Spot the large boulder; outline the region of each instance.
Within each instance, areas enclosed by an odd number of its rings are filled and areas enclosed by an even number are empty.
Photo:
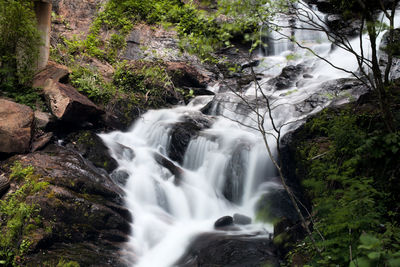
[[[0,99],[0,152],[5,153],[24,153],[30,150],[30,144],[32,135],[32,131],[34,116],[32,109],[27,106],[23,105],[4,99]]]
[[[12,178],[10,190],[2,199],[6,201],[14,199],[14,192],[23,188],[39,188],[40,181],[40,190],[26,191],[23,199],[19,198],[19,201],[23,201],[28,205],[34,205],[35,209],[32,215],[37,216],[38,220],[28,220],[22,223],[20,234],[16,236],[15,245],[24,240],[29,244],[21,258],[18,258],[21,265],[41,266],[43,262],[54,262],[56,266],[60,258],[66,261],[76,261],[82,266],[125,266],[123,259],[119,253],[120,249],[127,240],[130,232],[131,214],[123,205],[123,191],[106,175],[95,168],[91,163],[84,159],[77,153],[51,144],[45,150],[22,156],[15,156],[0,165],[0,170],[7,174],[11,174],[11,167],[18,161],[21,167],[33,166],[33,174],[22,179]],[[10,218],[5,215],[0,220],[1,231],[7,231],[6,223]],[[30,180],[37,184],[32,187],[26,186]]]
[[[274,247],[270,239],[263,237],[257,237],[246,235],[232,235],[234,236],[212,233],[207,233],[198,236],[192,243],[183,257],[177,262],[176,266],[187,267],[203,266],[206,267],[220,267],[224,266],[239,267],[279,266]]]
[[[47,80],[47,79],[51,79],[58,82],[66,82],[68,78],[70,71],[66,66],[55,63],[56,62],[49,61],[45,68],[37,74],[35,76],[33,82],[33,87],[43,87]]]
[[[51,79],[47,79],[43,86],[43,92],[48,102],[49,102],[52,113],[59,119],[68,122],[79,123],[98,116],[104,113],[99,108],[85,96],[77,92],[75,88],[70,85],[61,83],[57,81]]]

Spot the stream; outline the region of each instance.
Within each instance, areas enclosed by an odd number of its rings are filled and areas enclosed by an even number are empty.
[[[119,164],[118,172],[126,174],[124,186],[126,205],[133,214],[132,234],[127,246],[135,255],[131,265],[139,267],[161,267],[174,266],[195,237],[202,233],[218,233],[228,235],[242,234],[268,237],[273,231],[273,225],[256,221],[258,201],[265,195],[282,188],[274,166],[268,156],[262,136],[257,130],[257,117],[239,97],[219,84],[208,87],[216,96],[198,96],[187,105],[167,109],[147,111],[127,132],[116,132],[100,135]],[[272,116],[277,126],[282,126],[282,135],[298,126],[304,118],[321,110],[332,103],[341,104],[358,98],[364,91],[359,89],[338,90],[337,79],[350,77],[345,73],[335,69],[305,50],[297,48],[288,41],[277,40],[280,34],[271,33],[267,55],[259,55],[259,64],[253,70],[263,78],[258,82],[272,104]],[[293,32],[297,40],[311,48],[323,57],[348,70],[356,71],[358,67],[354,57],[342,50],[333,47],[324,34],[313,31],[297,30]],[[214,229],[214,223],[222,216],[243,215],[253,219],[251,224],[235,224],[234,229]],[[258,105],[260,114],[267,108],[255,99],[260,95],[257,88],[253,82],[243,91],[241,96]],[[276,156],[276,142],[273,136],[267,135],[272,154]],[[265,120],[265,129],[273,130],[270,120]],[[359,47],[359,38],[352,40],[354,47]],[[277,20],[283,22],[289,18],[281,17]],[[282,78],[281,72],[288,74]]]

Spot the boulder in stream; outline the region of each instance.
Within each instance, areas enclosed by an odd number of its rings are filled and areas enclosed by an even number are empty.
[[[257,267],[266,265],[275,267],[279,266],[275,248],[270,239],[265,237],[260,237],[249,235],[227,235],[215,233],[204,233],[195,238],[186,252],[176,264],[176,266],[185,267],[195,267],[199,266],[210,267],[224,266],[235,267]]]
[[[224,216],[220,218],[214,223],[214,227],[216,228],[220,228],[233,225],[233,217],[231,216]]]

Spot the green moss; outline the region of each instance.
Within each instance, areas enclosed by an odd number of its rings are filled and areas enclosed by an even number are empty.
[[[11,168],[10,178],[21,183],[18,189],[14,192],[6,196],[5,200],[0,200],[1,227],[0,244],[0,263],[6,266],[17,264],[16,259],[22,257],[29,249],[32,242],[28,237],[42,224],[39,214],[40,209],[37,205],[26,203],[27,197],[47,188],[48,184],[47,182],[40,181],[42,177],[35,174],[32,166],[23,167],[20,162],[15,162]]]

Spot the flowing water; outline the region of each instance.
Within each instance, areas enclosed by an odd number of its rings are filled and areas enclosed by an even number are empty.
[[[214,231],[214,222],[220,217],[237,213],[253,218],[253,224],[242,226],[240,232],[267,235],[273,231],[271,224],[254,223],[257,202],[262,195],[281,187],[277,182],[275,169],[267,153],[260,133],[246,126],[257,126],[254,115],[232,92],[219,92],[219,85],[208,88],[216,93],[215,97],[203,96],[195,98],[189,105],[168,109],[148,111],[126,132],[118,132],[102,135],[112,154],[119,162],[119,171],[126,172],[129,176],[124,188],[126,192],[126,205],[132,212],[134,219],[132,235],[127,246],[132,249],[137,257],[132,265],[144,267],[155,267],[172,266],[185,251],[193,237],[201,233]],[[345,73],[338,71],[301,49],[297,49],[287,41],[273,42],[277,34],[272,34],[268,56],[260,58],[260,64],[254,71],[264,74],[260,83],[262,88],[269,97],[273,106],[272,114],[278,126],[301,119],[308,115],[319,111],[333,100],[322,84],[330,80],[346,77]],[[205,121],[212,125],[201,130],[191,138],[181,162],[172,163],[182,172],[177,178],[171,170],[159,161],[155,155],[162,155],[166,160],[170,157],[171,136],[174,130],[190,118],[195,121]],[[342,67],[352,71],[357,70],[357,62],[345,52],[339,49],[333,49],[324,34],[306,31],[295,31],[296,38],[321,55]],[[267,82],[279,74],[285,66],[300,64],[304,64],[307,77],[300,75],[292,87],[283,90],[277,90]],[[250,100],[257,94],[253,83],[244,93]],[[211,100],[213,105],[205,116],[200,110]],[[276,144],[272,136],[267,136],[272,150],[276,154]],[[334,96],[348,102],[347,92],[340,92]],[[319,96],[319,103],[305,105],[310,98]],[[284,127],[283,133],[296,126],[295,122]],[[352,43],[357,48],[359,40],[355,39]],[[266,128],[271,129],[270,122],[266,121]],[[125,152],[121,154],[121,144],[125,148]],[[279,18],[282,22],[288,18]]]

